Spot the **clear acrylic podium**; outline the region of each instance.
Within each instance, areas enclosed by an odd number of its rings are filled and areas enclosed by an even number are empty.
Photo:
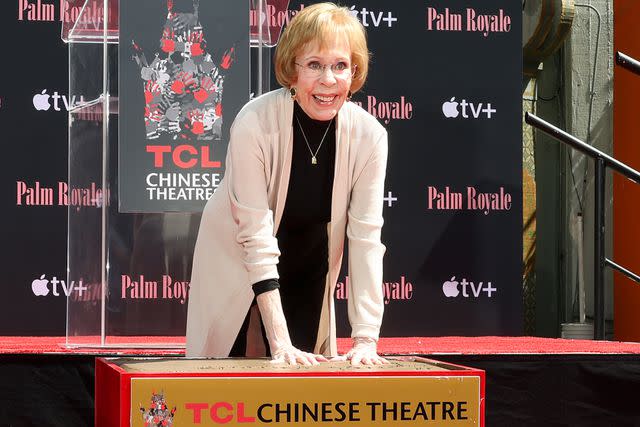
[[[118,121],[119,115],[118,76],[119,22],[120,5],[129,0],[68,0],[74,22],[64,22],[61,35],[69,50],[69,94],[81,100],[69,110],[69,162],[67,195],[68,205],[68,236],[67,281],[71,290],[67,300],[66,323],[66,343],[67,347],[144,348],[179,348],[184,346],[187,306],[186,290],[191,271],[192,254],[200,220],[200,212],[121,213],[119,209],[118,186],[127,182],[118,182]],[[280,32],[268,27],[265,11],[269,8],[287,9],[288,1],[260,1],[252,2],[248,29],[251,43],[249,85],[253,94],[258,95],[270,89],[271,46],[275,45]]]

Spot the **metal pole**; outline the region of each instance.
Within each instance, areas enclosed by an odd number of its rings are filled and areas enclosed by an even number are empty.
[[[258,0],[258,41],[258,75],[257,90],[255,96],[255,98],[263,94],[263,49],[264,45],[263,38],[263,6],[264,0]],[[267,22],[266,16],[264,22]]]
[[[594,340],[605,340],[605,321],[604,278],[605,256],[605,176],[606,168],[604,158],[599,157],[595,159],[595,176],[594,231]]]
[[[637,60],[623,53],[618,51],[616,54],[616,62],[623,67],[639,75],[640,75],[640,61]]]
[[[628,278],[635,281],[635,282],[640,283],[640,275],[635,274],[634,272],[622,266],[607,258],[605,258],[605,265],[610,267],[622,273]]]
[[[640,185],[640,173],[627,165],[575,137],[551,124],[528,112],[525,115],[525,122],[543,131],[558,140],[569,145],[575,149],[595,159],[602,159],[606,166],[620,173]]]

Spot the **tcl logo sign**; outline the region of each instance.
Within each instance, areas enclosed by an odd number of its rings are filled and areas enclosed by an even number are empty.
[[[245,404],[242,402],[233,403],[221,401],[210,404],[205,402],[185,403],[185,409],[192,414],[191,422],[194,424],[208,423],[207,418],[217,424],[226,424],[234,420],[240,423],[255,423],[256,417],[250,417],[245,415]]]

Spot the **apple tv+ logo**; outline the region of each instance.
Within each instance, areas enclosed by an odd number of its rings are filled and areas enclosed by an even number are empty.
[[[491,119],[497,110],[493,108],[491,103],[475,103],[462,99],[459,103],[454,99],[457,97],[452,97],[449,101],[445,101],[442,105],[442,109],[443,115],[447,118],[458,118],[459,116],[464,119]]]
[[[86,286],[84,286],[82,280],[77,283],[73,280],[68,286],[64,280],[60,280],[54,275],[50,282],[43,273],[40,277],[32,281],[31,286],[32,293],[36,296],[48,296],[51,292],[53,296],[61,296],[59,289],[62,289],[64,295],[68,297],[71,296],[72,292],[76,291],[81,298],[84,292],[88,290]],[[52,287],[48,287],[50,283]],[[57,286],[60,285],[60,288]]]
[[[48,111],[53,105],[53,110],[58,111],[62,111],[62,109],[59,101],[61,99],[65,109],[67,111],[84,103],[84,97],[81,95],[78,103],[76,103],[76,95],[72,96],[70,102],[67,96],[61,95],[56,91],[49,95],[46,88],[39,93],[34,95],[32,100],[34,108],[38,111]]]
[[[475,283],[464,278],[460,281],[456,280],[455,275],[443,283],[442,288],[444,295],[448,298],[457,298],[460,294],[465,298],[480,298],[483,291],[487,297],[491,298],[493,293],[497,292],[497,288],[493,287],[492,282],[479,282]],[[471,293],[468,292],[470,289]]]

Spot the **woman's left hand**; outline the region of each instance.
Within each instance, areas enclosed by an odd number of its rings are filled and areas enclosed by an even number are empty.
[[[377,343],[375,339],[364,337],[353,337],[353,345],[350,351],[344,355],[332,359],[333,361],[350,360],[352,366],[363,365],[380,365],[389,363],[387,360],[377,354]]]

